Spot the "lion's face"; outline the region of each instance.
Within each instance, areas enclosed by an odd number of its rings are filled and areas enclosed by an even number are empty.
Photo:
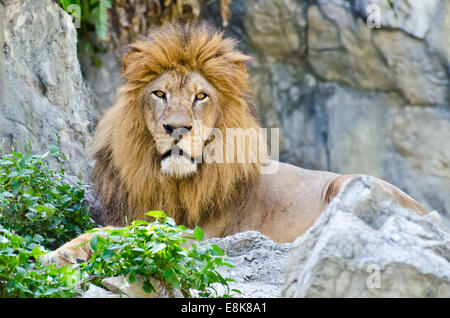
[[[143,109],[144,121],[156,144],[156,148],[161,158],[161,172],[168,176],[179,177],[186,177],[197,172],[198,166],[201,162],[203,147],[208,136],[204,136],[207,127],[214,127],[219,113],[218,102],[218,92],[203,76],[195,72],[189,72],[182,74],[172,71],[163,74],[151,82],[146,88],[146,94],[144,94]]]

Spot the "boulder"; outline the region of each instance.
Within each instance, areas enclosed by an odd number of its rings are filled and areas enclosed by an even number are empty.
[[[230,289],[236,289],[240,290],[242,294],[231,292],[233,297],[260,298],[275,298],[280,297],[285,275],[285,266],[291,247],[291,243],[280,244],[275,242],[258,232],[254,231],[248,231],[222,238],[209,239],[205,242],[211,244],[216,244],[222,248],[227,256],[226,260],[234,265],[236,268],[222,267],[217,268],[223,277],[229,277],[236,281],[229,284]],[[217,286],[219,295],[225,291],[220,286]]]
[[[134,283],[130,283],[126,277],[122,276],[116,277],[111,277],[103,279],[101,284],[108,290],[111,292],[131,298],[183,298],[182,294],[177,290],[171,291],[165,288],[158,280],[152,279],[152,283],[155,288],[155,291],[148,293],[143,290],[144,278],[140,276],[136,277],[136,281]]]
[[[348,182],[310,229],[293,243],[292,250],[286,265],[286,278],[281,297],[450,297],[450,230],[440,223],[440,216],[436,211],[425,216],[421,216],[390,201],[389,196],[371,177],[360,176]]]
[[[60,134],[62,150],[67,156],[67,171],[73,174],[87,173],[90,166],[88,160],[88,145],[91,139],[94,123],[93,100],[90,92],[83,82],[77,55],[77,36],[75,27],[69,14],[62,10],[56,2],[51,0],[2,0],[0,6],[0,140],[5,140],[7,150],[11,150],[13,143],[17,149],[22,149],[27,140],[31,141],[34,152],[45,153],[51,144],[56,144],[56,134]]]

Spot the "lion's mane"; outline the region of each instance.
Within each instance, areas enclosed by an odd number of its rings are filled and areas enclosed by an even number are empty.
[[[218,163],[202,164],[197,173],[190,177],[180,179],[170,178],[160,172],[160,156],[157,152],[153,138],[147,129],[142,116],[142,103],[146,85],[160,75],[170,70],[174,70],[178,72],[195,71],[201,74],[217,89],[220,95],[220,113],[216,126],[225,135],[225,128],[260,128],[259,123],[249,99],[250,85],[244,63],[250,58],[235,49],[236,43],[208,24],[185,25],[179,24],[168,24],[163,27],[150,29],[147,37],[130,45],[123,61],[123,72],[126,82],[119,90],[116,102],[99,123],[93,144],[93,156],[96,162],[92,175],[92,180],[101,208],[92,215],[102,225],[123,225],[126,220],[130,221],[143,218],[146,211],[153,210],[163,210],[180,224],[191,226],[202,223],[218,214],[225,213],[238,202],[242,202],[249,189],[259,176],[260,164],[242,163],[224,164]]]

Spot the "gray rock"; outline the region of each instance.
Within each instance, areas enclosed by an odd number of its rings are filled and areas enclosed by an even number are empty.
[[[172,298],[174,297],[179,298],[183,297],[181,293],[177,290],[171,291],[166,289],[159,281],[152,279],[152,283],[156,291],[149,293],[143,290],[144,278],[140,276],[136,277],[136,281],[131,284],[125,276],[120,276],[116,277],[112,277],[106,278],[102,280],[102,285],[108,290],[112,292],[120,295],[124,295],[131,298]]]
[[[76,30],[69,15],[61,9],[55,1],[49,0],[36,1],[32,0],[11,0],[0,2],[0,139],[5,139],[7,148],[13,143],[21,150],[28,139],[32,142],[35,152],[46,153],[50,144],[56,144],[56,132],[61,136],[62,149],[68,157],[68,171],[75,175],[89,171],[87,148],[93,128],[93,101],[90,93],[83,82],[77,57],[77,41]]]
[[[450,297],[450,236],[449,229],[440,224],[437,212],[425,216],[421,216],[388,200],[389,195],[367,176],[361,176],[350,181],[330,204],[312,227],[294,242],[286,269],[286,279],[282,293],[282,297]]]
[[[395,184],[402,184],[404,188],[409,194],[429,208],[442,212],[448,216],[450,212],[450,145],[447,144],[450,139],[450,109],[442,107],[426,107],[420,108],[408,106],[391,113],[390,118],[387,122],[387,129],[386,133],[389,137],[389,143],[392,148],[391,154],[388,158],[389,162],[385,162],[385,175],[387,180]],[[450,227],[450,217],[445,217],[443,221]]]
[[[242,294],[232,293],[233,297],[248,297],[253,298],[276,297],[280,297],[281,293],[281,289],[284,281],[286,260],[291,248],[291,243],[278,244],[256,231],[248,231],[219,239],[210,239],[205,242],[211,244],[216,244],[224,250],[227,256],[227,261],[235,265],[235,268],[221,267],[218,270],[222,276],[234,279],[236,282],[230,283],[230,288],[240,290]],[[225,290],[217,286],[219,295]]]
[[[101,64],[96,66],[93,60],[94,56],[87,54],[81,55],[80,66],[85,79],[89,84],[95,99],[95,114],[97,119],[100,119],[109,108],[113,106],[116,97],[117,89],[123,83],[124,79],[122,77],[121,72],[122,68],[120,60],[115,52],[109,51],[105,53],[98,53],[95,57],[99,60]]]
[[[88,290],[84,292],[81,298],[129,298],[127,295],[111,292],[105,289],[92,284],[90,284]]]
[[[446,1],[434,0],[418,0],[414,1],[400,0],[396,0],[392,1],[393,5],[392,9],[388,1],[382,0],[357,0],[355,5],[358,12],[367,18],[369,12],[365,9],[370,5],[377,5],[380,11],[380,17],[381,27],[388,28],[399,29],[414,37],[423,39],[431,27],[438,7]]]

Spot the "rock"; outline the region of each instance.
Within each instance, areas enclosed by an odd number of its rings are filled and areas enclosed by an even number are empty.
[[[126,295],[111,292],[95,285],[91,284],[90,283],[88,290],[84,292],[81,298],[130,298]]]
[[[393,9],[387,0],[355,0],[355,10],[356,10],[365,17],[368,17],[368,11],[373,11],[366,9],[370,5],[375,5],[379,8],[381,27],[385,28],[398,29],[414,37],[423,39],[431,27],[437,10],[439,5],[443,5],[443,1],[437,0],[414,0],[416,1],[399,0],[393,1]]]
[[[96,57],[101,64],[99,65],[93,62],[94,56],[87,54],[81,55],[80,66],[85,79],[89,84],[95,99],[95,114],[97,119],[100,119],[109,108],[113,106],[115,100],[118,87],[123,84],[124,80],[121,74],[122,67],[121,65],[121,61],[114,52],[109,51],[105,53],[97,53]]]
[[[241,295],[232,292],[233,297],[266,298],[280,297],[285,275],[285,266],[287,258],[291,248],[291,243],[278,244],[256,231],[249,231],[222,238],[209,239],[205,242],[209,244],[216,244],[224,250],[227,256],[226,260],[234,265],[236,268],[221,267],[217,268],[223,277],[229,277],[236,281],[229,284],[230,289],[237,289],[241,291]],[[224,290],[221,286],[217,286],[218,294],[223,294]]]
[[[144,278],[140,276],[136,277],[136,281],[134,283],[130,283],[126,277],[122,276],[112,277],[106,278],[102,280],[102,284],[105,288],[114,293],[127,296],[131,298],[172,298],[174,297],[179,298],[183,297],[178,290],[171,291],[166,289],[160,282],[156,280],[152,280],[152,283],[156,290],[152,293],[148,293],[143,290]]]
[[[24,143],[30,138],[35,152],[46,153],[50,144],[56,144],[56,133],[61,136],[62,150],[68,157],[68,172],[77,175],[81,172],[85,174],[89,171],[88,156],[88,148],[94,123],[93,100],[90,92],[83,82],[77,57],[77,39],[76,30],[69,15],[61,9],[55,1],[49,0],[36,1],[32,0],[9,0],[0,2],[0,139],[5,139],[7,148],[11,149],[11,143],[15,144],[16,148],[23,149]]]
[[[386,163],[386,179],[395,184],[403,184],[407,192],[420,202],[424,202],[428,207],[440,211],[445,211],[448,215],[450,204],[449,190],[450,186],[450,145],[446,145],[450,138],[450,111],[445,108],[428,107],[420,108],[407,106],[392,113],[387,123],[387,135],[390,136],[389,143],[393,150],[391,155]],[[450,217],[444,217],[443,222],[450,227]]]
[[[421,216],[390,201],[389,196],[370,177],[360,176],[350,181],[333,200],[316,222],[308,231],[294,242],[286,268],[286,279],[282,293],[282,297],[450,297],[450,230],[441,224],[437,213]]]
[[[122,276],[115,277],[110,277],[103,279],[101,283],[104,287],[103,288],[90,284],[88,289],[80,298],[175,298],[183,298],[181,292],[177,290],[172,291],[168,290],[157,280],[152,280],[152,283],[156,290],[156,292],[148,293],[143,290],[144,277],[137,276],[135,283],[130,283],[126,277]]]
[[[303,54],[306,48],[306,34],[305,30],[306,22],[304,18],[303,9],[297,2],[292,0],[282,1],[263,0],[261,1],[247,1],[247,14],[244,22],[248,38],[248,44],[263,55],[269,58],[280,58]]]

